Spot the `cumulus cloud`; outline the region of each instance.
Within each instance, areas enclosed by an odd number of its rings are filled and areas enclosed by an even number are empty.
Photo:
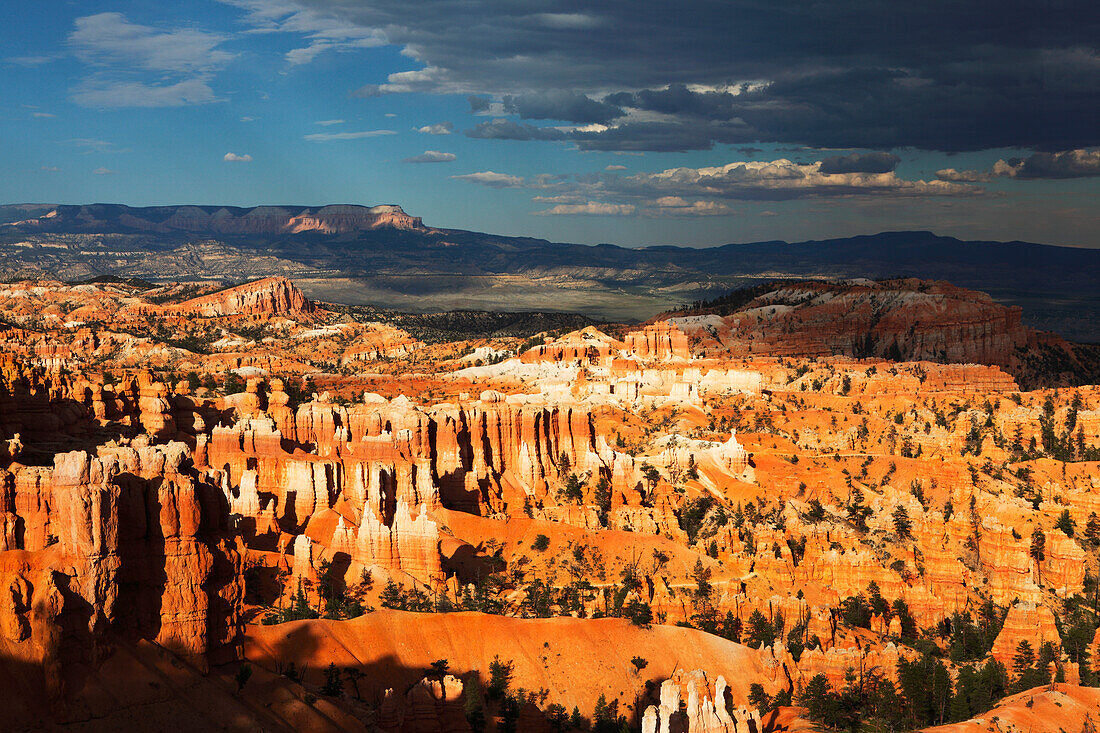
[[[454,127],[453,122],[447,121],[442,122],[428,125],[417,128],[417,132],[425,134],[438,135],[450,135]]]
[[[116,173],[116,171],[109,169],[105,167],[98,167],[91,172],[96,175],[110,175]]]
[[[1090,151],[1081,149],[1053,153],[1039,152],[1031,155],[1015,164],[1011,160],[1009,164],[1014,168],[1016,178],[1037,178],[1056,179],[1100,176],[1100,149]]]
[[[544,174],[523,177],[489,171],[457,176],[453,178],[496,188],[521,188],[539,192],[532,202],[558,204],[544,214],[584,213],[595,204],[610,207],[605,212],[661,217],[729,216],[735,213],[727,204],[732,201],[780,201],[803,198],[850,198],[889,197],[896,198],[969,197],[983,194],[981,187],[940,180],[929,181],[902,179],[893,171],[877,173],[870,172],[822,173],[823,161],[801,163],[778,158],[772,161],[736,161],[720,166],[695,168],[681,167],[629,175],[606,171],[568,176]]]
[[[304,140],[316,142],[323,142],[337,140],[347,140],[392,135],[397,134],[396,131],[383,129],[375,130],[352,132],[328,133],[314,133],[303,136]]]
[[[251,162],[253,159],[250,154],[239,155],[232,152],[228,152],[223,156],[223,160],[227,162]]]
[[[700,200],[692,202],[678,196],[667,196],[657,198],[651,207],[645,211],[646,215],[661,217],[688,217],[711,216],[727,216],[733,213],[729,207],[717,202]]]
[[[427,150],[422,154],[404,159],[402,162],[407,163],[433,163],[452,162],[456,160],[456,155],[452,153],[443,152],[431,150]]]
[[[605,167],[605,171],[618,171],[627,170],[627,166],[620,165],[614,164],[610,164]]]
[[[470,182],[493,188],[515,188],[522,187],[525,182],[525,178],[512,175],[498,173],[491,171],[484,171],[480,172],[452,176],[452,178]]]
[[[943,181],[974,182],[985,182],[999,177],[1025,179],[1064,179],[1094,177],[1100,176],[1100,150],[1078,149],[1051,153],[1038,152],[1021,159],[998,160],[989,171],[967,170],[959,170],[952,168],[942,169],[936,172],[937,178]]]
[[[635,213],[636,206],[627,204],[614,204],[592,201],[581,204],[559,204],[549,209],[533,212],[535,215],[544,216],[577,215],[604,216],[627,216]]]
[[[942,181],[966,183],[975,183],[991,181],[995,176],[991,171],[965,170],[958,170],[954,168],[938,169],[935,174],[937,179]]]
[[[981,193],[981,189],[940,180],[930,181],[901,179],[894,172],[880,173],[827,173],[822,171],[822,161],[811,163],[796,163],[784,158],[772,161],[740,161],[714,167],[692,168],[683,167],[669,169],[656,173],[642,173],[601,182],[605,188],[625,193],[701,196],[725,200],[781,200],[809,197],[866,196],[884,195],[912,197],[941,196],[969,196]]]
[[[189,28],[163,30],[129,22],[122,13],[107,12],[75,19],[75,29],[68,36],[68,44],[75,56],[89,67],[91,72],[70,91],[71,100],[80,105],[99,108],[122,107],[168,107],[215,102],[217,98],[209,83],[210,78],[233,58],[234,54],[217,48],[229,38],[225,35]]]

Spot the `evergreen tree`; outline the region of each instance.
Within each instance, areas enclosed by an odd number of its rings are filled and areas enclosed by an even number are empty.
[[[1045,557],[1045,535],[1041,529],[1037,527],[1032,534],[1029,554],[1036,562],[1036,570],[1039,581],[1041,585],[1041,564]]]
[[[511,683],[513,672],[513,665],[509,662],[502,662],[497,654],[490,664],[490,678],[487,690],[487,697],[492,700],[500,699],[504,697]]]
[[[798,704],[806,709],[808,718],[812,720],[830,725],[836,720],[839,708],[839,697],[832,688],[824,674],[817,674],[809,681],[798,696]]]
[[[1087,520],[1084,535],[1087,542],[1095,548],[1100,543],[1100,519],[1095,512],[1091,512]]]
[[[759,609],[755,609],[748,619],[748,635],[746,640],[746,644],[754,648],[758,648],[762,645],[767,646],[774,644],[775,638],[775,631],[772,625]]]
[[[749,705],[753,707],[762,715],[768,711],[771,705],[771,699],[760,683],[752,683],[749,688],[749,694],[748,699]]]
[[[1036,662],[1034,652],[1029,642],[1025,639],[1020,641],[1017,647],[1013,662],[1013,668],[1014,674],[1019,677]]]
[[[470,674],[464,682],[463,692],[464,713],[473,733],[481,733],[485,726],[485,719],[481,685],[478,673],[474,672]]]
[[[242,663],[239,668],[235,678],[237,685],[237,694],[239,694],[243,689],[252,675],[252,667],[247,663]]]
[[[339,669],[335,663],[331,663],[326,670],[326,680],[321,689],[322,694],[328,696],[337,696],[342,694],[344,682]]]
[[[1064,509],[1059,516],[1055,526],[1069,537],[1073,537],[1075,530],[1075,523],[1070,514],[1068,509]]]
[[[903,539],[911,537],[911,522],[909,518],[908,513],[904,505],[899,504],[895,509],[893,513],[893,525],[897,536]]]
[[[607,516],[611,508],[611,486],[606,477],[601,476],[595,487],[594,497],[599,513],[599,518],[602,526],[607,526]]]
[[[353,685],[354,694],[356,699],[361,701],[362,699],[358,683],[361,678],[365,676],[365,673],[357,667],[349,666],[345,668],[344,672],[347,678]]]

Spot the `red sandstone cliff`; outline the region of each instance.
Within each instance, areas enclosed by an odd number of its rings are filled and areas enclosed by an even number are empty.
[[[294,316],[315,311],[317,307],[289,280],[282,277],[273,277],[255,281],[190,300],[169,307],[170,313],[187,314],[209,317],[236,315]]]

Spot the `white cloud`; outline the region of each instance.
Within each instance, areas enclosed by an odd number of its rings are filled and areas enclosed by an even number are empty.
[[[129,22],[122,13],[106,12],[75,19],[75,28],[68,40],[78,58],[92,65],[143,69],[160,72],[190,73],[209,72],[222,67],[233,58],[234,54],[217,49],[229,36],[188,28],[161,30]]]
[[[544,216],[575,215],[614,216],[628,216],[635,213],[636,206],[628,204],[615,204],[590,201],[583,204],[559,204],[550,209],[534,212],[535,215]]]
[[[577,13],[540,13],[532,17],[541,25],[548,28],[565,30],[590,29],[602,25],[602,19],[593,16]]]
[[[454,125],[449,121],[446,121],[437,123],[417,128],[417,132],[425,134],[438,135],[449,135],[453,131]]]
[[[1100,176],[1100,150],[1075,149],[1058,152],[1037,152],[1023,159],[998,160],[989,171],[944,169],[936,171],[936,177],[943,181],[974,182],[986,182],[998,177],[1026,179],[1060,179],[1094,177]]]
[[[650,216],[663,217],[687,217],[710,216],[725,216],[730,215],[734,212],[723,204],[712,201],[706,201],[700,200],[691,202],[678,196],[658,197],[653,203],[653,207],[643,212]]]
[[[98,79],[86,80],[72,90],[71,97],[74,102],[82,106],[97,108],[138,107],[173,107],[191,104],[203,104],[218,101],[212,89],[204,80],[197,78],[181,80],[173,84],[152,84],[136,81],[110,81]]]
[[[250,154],[239,155],[232,152],[228,152],[223,156],[223,160],[227,162],[251,162],[253,159]]]
[[[242,116],[238,119],[242,122],[246,123],[255,121],[259,119],[258,117],[250,116]]]
[[[215,102],[217,98],[209,83],[215,72],[224,67],[236,55],[217,48],[230,38],[225,35],[191,28],[163,29],[132,23],[122,13],[106,12],[75,19],[75,28],[67,38],[74,55],[93,71],[71,90],[71,99],[79,105],[100,108],[127,107],[168,107]]]
[[[959,170],[952,168],[947,168],[936,171],[936,176],[938,180],[953,182],[965,182],[969,183],[984,182],[992,180],[993,176],[990,172],[986,172],[974,170]]]
[[[643,172],[625,176],[615,171],[578,175],[543,174],[525,177],[489,171],[453,176],[457,179],[495,188],[520,188],[542,192],[532,202],[556,204],[549,209],[533,212],[539,215],[638,215],[650,217],[689,217],[732,216],[738,214],[727,203],[740,200],[778,201],[801,198],[852,197],[882,197],[887,198],[976,196],[985,192],[980,187],[944,181],[909,180],[900,178],[892,171],[885,173],[854,172],[848,173],[821,173],[822,162],[798,163],[785,159],[770,161],[737,161],[721,166],[696,168],[680,167],[653,173]]]
[[[376,130],[353,132],[329,133],[316,133],[303,136],[304,140],[316,142],[322,142],[336,140],[345,140],[365,138],[397,134],[394,130]]]
[[[380,30],[359,26],[323,10],[304,9],[300,4],[283,0],[220,0],[225,3],[248,11],[243,21],[250,26],[248,33],[287,33],[301,36],[308,41],[307,45],[289,50],[284,59],[292,66],[308,64],[323,53],[330,51],[345,51],[379,46],[386,43],[386,38]]]
[[[40,170],[47,172],[61,172],[61,168],[56,166],[41,166]]]
[[[93,174],[98,175],[108,175],[116,173],[116,171],[109,169],[105,167],[100,167],[93,170]]]
[[[428,150],[419,155],[404,159],[402,162],[407,163],[429,163],[452,162],[456,159],[456,154],[444,152]]]
[[[126,152],[115,147],[114,143],[109,141],[92,138],[71,138],[64,141],[65,144],[71,145],[82,149],[83,153],[107,153]]]
[[[56,115],[51,113],[43,112],[37,111],[39,112],[33,112],[31,116],[38,118],[56,118]]]
[[[328,120],[323,120],[315,122],[315,124],[323,126],[329,126],[341,124],[345,124],[345,120],[341,119],[332,119]]]
[[[627,170],[627,166],[614,164],[610,164],[605,167],[605,171],[618,171]]]
[[[882,195],[912,197],[939,196],[968,196],[982,193],[982,189],[942,180],[927,181],[901,179],[894,172],[880,173],[861,172],[830,174],[820,172],[821,162],[796,163],[786,159],[771,161],[739,161],[716,167],[690,168],[683,167],[613,179],[606,184],[607,188],[626,193],[699,196],[728,200],[735,199],[776,200],[804,197]]]
[[[33,67],[40,66],[58,59],[61,57],[54,55],[29,55],[25,56],[9,57],[3,59],[7,64],[26,67]]]
[[[524,185],[525,179],[521,177],[506,174],[502,174],[491,171],[483,171],[479,172],[452,176],[452,178],[466,181],[482,185],[493,188],[518,188]]]

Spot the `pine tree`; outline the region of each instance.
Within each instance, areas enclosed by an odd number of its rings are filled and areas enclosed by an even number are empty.
[[[487,692],[487,696],[491,699],[500,699],[504,697],[508,690],[513,674],[513,665],[509,662],[502,662],[497,654],[490,664],[490,678]]]
[[[752,683],[749,688],[749,694],[748,699],[749,705],[753,707],[762,715],[768,711],[771,705],[771,699],[760,683]]]
[[[1075,531],[1076,525],[1069,512],[1068,509],[1064,509],[1059,516],[1055,527],[1060,530],[1069,537],[1073,537]]]
[[[1045,535],[1040,528],[1036,528],[1032,534],[1029,554],[1036,562],[1036,570],[1039,581],[1041,585],[1041,564],[1045,557]]]
[[[337,696],[342,694],[344,683],[339,669],[335,663],[331,663],[326,670],[326,680],[321,689],[322,694],[328,696]]]
[[[344,672],[348,679],[353,685],[354,693],[356,700],[362,700],[361,694],[358,686],[358,682],[365,674],[359,668],[350,666],[345,668]]]
[[[237,685],[237,694],[239,694],[243,689],[252,675],[252,667],[247,663],[242,663],[239,668],[235,678]]]
[[[896,533],[899,538],[907,538],[911,537],[911,522],[909,518],[908,513],[904,505],[899,504],[895,509],[893,513],[893,525]]]
[[[1025,639],[1020,641],[1017,647],[1013,662],[1013,670],[1017,677],[1021,676],[1023,673],[1035,663],[1035,657],[1034,652],[1029,642]]]
[[[1095,547],[1100,543],[1100,519],[1095,512],[1091,512],[1086,522],[1085,531],[1084,535],[1087,542]]]

